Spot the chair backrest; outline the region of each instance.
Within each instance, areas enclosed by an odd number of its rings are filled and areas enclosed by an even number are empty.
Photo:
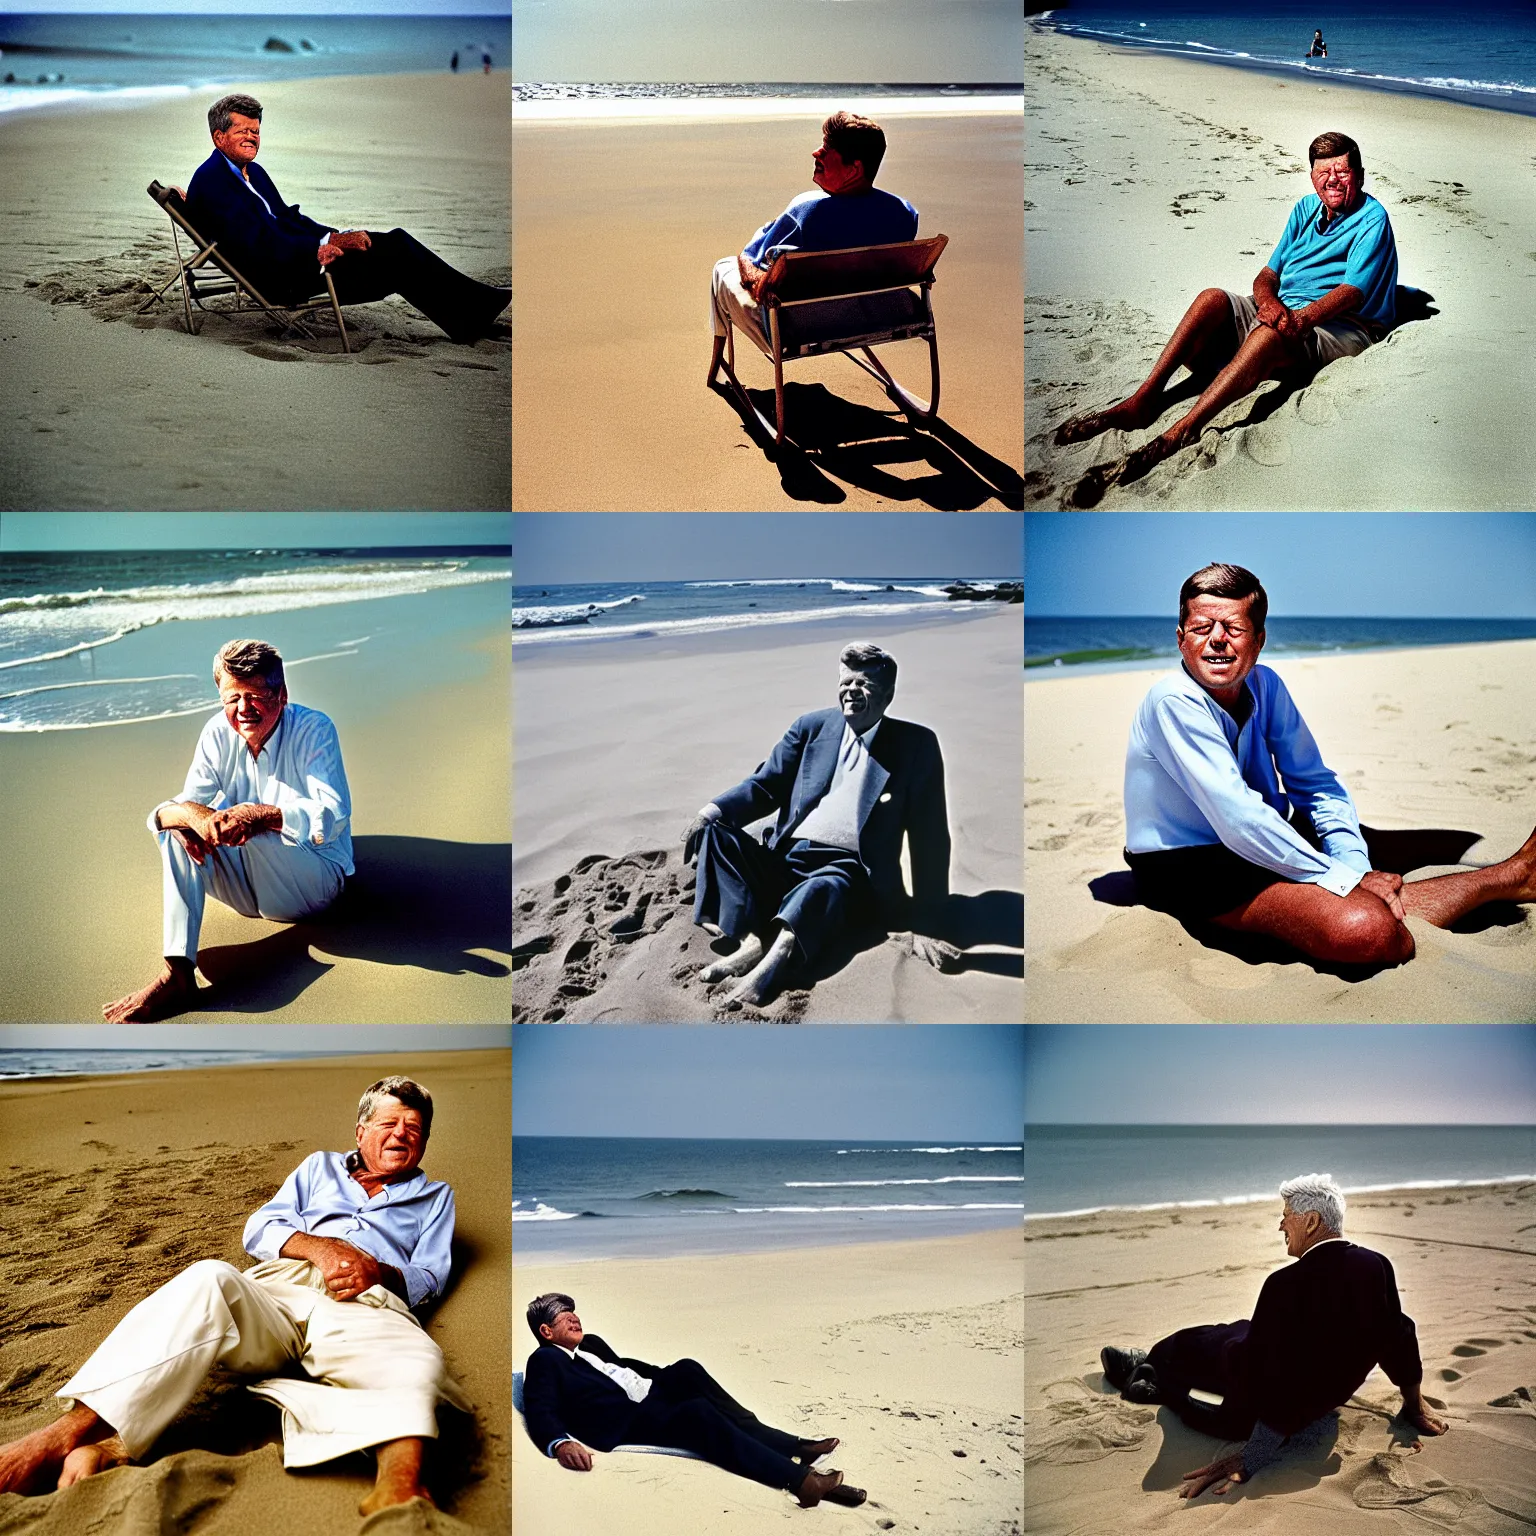
[[[164,187],[158,180],[152,180],[147,189],[149,195],[181,228],[201,245],[207,243],[191,223],[185,202],[174,187]]]
[[[949,238],[941,233],[931,238],[881,245],[820,252],[790,252],[779,254],[770,268],[764,286],[765,294],[786,303],[918,284],[933,280],[933,269]]]

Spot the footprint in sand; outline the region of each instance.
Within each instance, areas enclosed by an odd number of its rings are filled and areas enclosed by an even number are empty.
[[[1521,1409],[1527,1412],[1536,1412],[1536,1403],[1533,1399],[1532,1388],[1521,1385],[1509,1393],[1489,1401],[1488,1406],[1498,1408],[1512,1408]]]
[[[1384,1451],[1375,1455],[1358,1467],[1342,1473],[1356,1506],[1363,1509],[1391,1509],[1415,1505],[1414,1513],[1440,1525],[1454,1524],[1471,1508],[1485,1503],[1483,1496],[1476,1488],[1455,1484],[1435,1474],[1415,1475],[1410,1462],[1401,1456]]]
[[[1292,455],[1290,439],[1283,426],[1273,421],[1267,421],[1244,430],[1242,444],[1245,451],[1254,461],[1267,467],[1278,467],[1288,463]]]
[[[1045,1406],[1045,1418],[1026,1430],[1024,1459],[1026,1464],[1067,1465],[1102,1459],[1119,1451],[1138,1451],[1148,1440],[1156,1419],[1156,1409],[1093,1393],[1076,1380],[1049,1384],[1043,1391],[1066,1389],[1066,1394],[1050,1397]]]

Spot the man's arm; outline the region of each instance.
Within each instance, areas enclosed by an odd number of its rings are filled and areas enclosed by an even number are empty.
[[[1273,325],[1279,334],[1292,337],[1301,337],[1317,327],[1339,316],[1358,313],[1365,305],[1365,296],[1360,289],[1349,283],[1342,283],[1321,298],[1297,310],[1288,311]]]
[[[1357,809],[1341,779],[1324,761],[1313,736],[1282,681],[1272,677],[1268,701],[1266,742],[1273,756],[1288,796],[1307,814],[1327,854],[1364,873],[1371,869],[1370,855],[1361,831]]]
[[[278,1257],[307,1260],[322,1273],[329,1294],[337,1301],[353,1301],[374,1285],[380,1285],[411,1305],[402,1271],[376,1259],[365,1251],[343,1240],[297,1231],[282,1244]]]
[[[1252,287],[1252,294],[1256,304],[1259,323],[1277,329],[1280,318],[1291,313],[1278,296],[1279,274],[1267,265],[1255,277]]]
[[[756,265],[749,261],[743,251],[737,258],[739,276],[743,286],[754,300],[758,299],[760,288],[767,275],[767,269]]]
[[[160,808],[156,815],[157,825],[163,830],[186,829],[207,846],[238,846],[258,833],[266,831],[281,832],[283,828],[283,813],[278,807],[261,804],[243,804],[219,810],[194,802],[179,801]]]
[[[548,1351],[535,1351],[524,1368],[524,1423],[530,1437],[544,1456],[559,1460],[567,1469],[584,1471],[592,1469],[591,1452],[567,1432],[560,1409],[558,1362],[548,1357]]]
[[[916,776],[909,790],[907,834],[914,900],[913,923],[914,931],[937,935],[949,894],[951,842],[947,818],[944,765],[937,739],[924,740]]]
[[[730,826],[739,828],[789,804],[798,768],[809,734],[808,717],[801,717],[792,724],[764,762],[745,780],[712,800]]]

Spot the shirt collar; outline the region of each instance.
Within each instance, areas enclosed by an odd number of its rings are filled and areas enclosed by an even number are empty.
[[[360,1152],[355,1149],[343,1155],[343,1166],[350,1183],[368,1198],[366,1190],[351,1176],[363,1166]],[[405,1177],[388,1180],[381,1186],[381,1192],[409,1188],[415,1179],[425,1180],[425,1175],[419,1166]]]
[[[1310,1246],[1300,1257],[1304,1258],[1321,1247],[1331,1243],[1345,1242],[1349,1241],[1341,1236],[1335,1236],[1322,1239]]]
[[[1321,233],[1338,227],[1356,215],[1365,205],[1368,195],[1361,191],[1354,207],[1336,217],[1331,223],[1326,221],[1327,208],[1320,196],[1318,213],[1313,222],[1314,232]]]
[[[858,740],[862,742],[866,750],[871,746],[883,722],[883,718],[862,734],[853,732],[851,725],[844,719],[845,732],[856,735]]]
[[[1243,680],[1243,697],[1247,702],[1246,710],[1242,714],[1241,719],[1231,715],[1221,704],[1190,672],[1185,662],[1181,657],[1180,670],[1190,686],[1203,698],[1220,710],[1223,716],[1234,721],[1240,732],[1252,719],[1256,705],[1256,697],[1252,688],[1253,668]]]
[[[248,181],[248,177],[245,171],[228,156],[219,151],[220,154],[233,173],[243,181]]]

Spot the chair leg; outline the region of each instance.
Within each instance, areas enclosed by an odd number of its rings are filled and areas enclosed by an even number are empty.
[[[706,382],[706,387],[712,387],[715,382],[720,366],[725,347],[726,339],[725,335],[718,335],[714,337],[712,357]]]
[[[776,346],[774,356],[776,423],[776,431],[775,448],[781,447],[785,439],[785,400],[782,367],[782,358]]]
[[[344,353],[350,355],[350,345],[342,314],[331,274],[327,269],[324,274],[327,289],[343,346]]]
[[[929,421],[937,420],[940,395],[940,371],[936,335],[930,335],[928,339],[931,369],[931,392],[927,417]]]

